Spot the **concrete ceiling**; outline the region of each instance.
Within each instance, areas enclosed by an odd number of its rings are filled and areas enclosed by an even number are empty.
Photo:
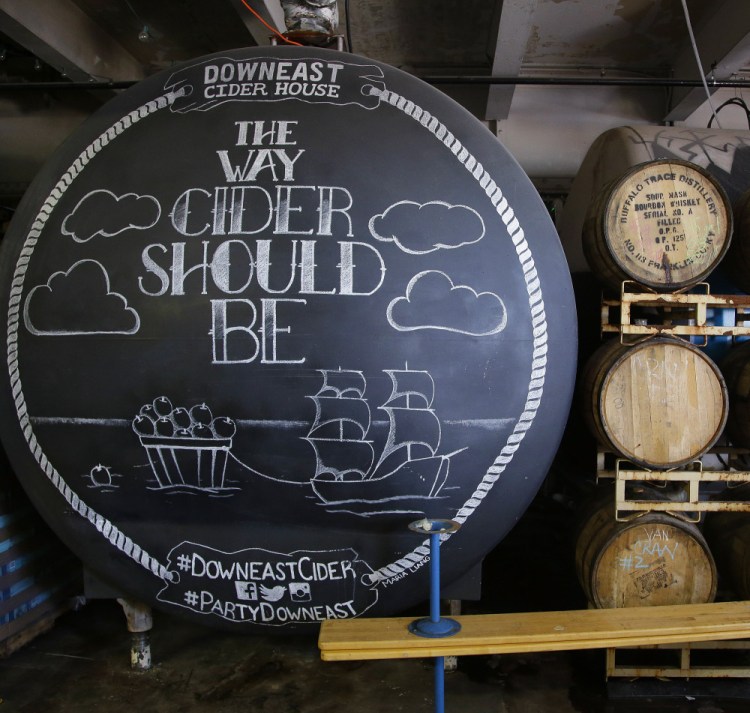
[[[341,35],[346,35],[346,5],[352,51],[424,77],[439,75],[497,77],[680,78],[700,78],[681,0],[461,0],[339,0]],[[49,152],[113,91],[58,90],[12,90],[1,83],[134,81],[194,57],[231,48],[269,44],[269,31],[237,0],[0,0],[0,163],[0,194],[28,182]],[[455,98],[493,129],[532,177],[540,181],[564,181],[573,177],[587,147],[601,131],[624,124],[673,122],[704,127],[708,118],[705,91],[695,88],[584,86],[534,86],[506,84],[438,84],[441,89]],[[687,6],[705,74],[720,79],[745,78],[750,62],[750,4],[745,0],[688,0]],[[283,32],[283,14],[278,0],[247,0],[267,21]],[[725,128],[748,128],[745,112],[729,106],[719,114]],[[714,104],[741,93],[739,89],[719,89]]]

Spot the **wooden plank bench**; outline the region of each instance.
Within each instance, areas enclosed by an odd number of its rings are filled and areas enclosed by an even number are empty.
[[[407,628],[413,617],[326,620],[322,623],[318,641],[322,660],[329,661],[364,660],[498,654],[619,647],[669,643],[750,638],[750,601],[733,602],[610,609],[595,609],[547,612],[468,615],[454,617],[462,626],[462,630],[452,637],[437,639],[424,638],[410,633]]]

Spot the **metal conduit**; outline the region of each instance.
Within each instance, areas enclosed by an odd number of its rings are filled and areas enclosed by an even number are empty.
[[[573,86],[634,87],[704,87],[700,79],[652,78],[562,77],[499,77],[476,75],[432,75],[416,76],[430,84],[501,85]],[[13,91],[37,90],[38,91],[83,90],[87,91],[125,89],[138,83],[134,81],[102,82],[61,82],[0,82],[0,90]],[[708,88],[750,88],[750,79],[742,80],[708,80]]]
[[[609,86],[652,87],[704,87],[701,80],[665,78],[613,78],[591,77],[500,77],[468,75],[436,75],[434,76],[420,76],[422,80],[431,84],[465,84],[488,85],[522,85],[567,86],[573,85],[588,86]],[[717,88],[750,88],[750,80],[742,80],[709,80],[707,86]]]

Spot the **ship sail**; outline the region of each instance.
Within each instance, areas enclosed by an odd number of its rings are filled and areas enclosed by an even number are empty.
[[[337,438],[341,440],[361,440],[365,438],[369,430],[371,418],[369,406],[365,401],[359,398],[315,396],[311,398],[316,406],[316,416],[308,436],[324,438]]]
[[[388,414],[390,425],[388,437],[384,449],[385,455],[394,450],[407,446],[423,446],[427,452],[421,456],[434,455],[440,443],[441,433],[440,423],[435,413],[428,409],[416,409],[396,408],[385,406],[381,409]]]
[[[371,467],[375,457],[372,442],[366,439],[371,423],[370,407],[364,399],[366,381],[362,372],[350,370],[319,370],[324,380],[317,394],[309,397],[315,404],[317,413],[306,438],[315,451],[316,465],[315,478],[338,481],[355,479],[362,480]]]
[[[389,430],[385,445],[376,466],[367,477],[371,479],[381,478],[392,472],[405,463],[418,459],[434,457],[440,444],[441,436],[441,428],[440,421],[431,407],[434,396],[434,381],[427,371],[405,370],[385,370],[392,380],[392,392],[385,405],[379,407],[389,416]]]
[[[319,370],[323,377],[323,383],[317,394],[319,396],[350,397],[363,398],[366,387],[366,381],[362,372],[354,370],[339,370]]]
[[[428,372],[424,371],[404,369],[405,370],[384,370],[390,376],[392,383],[392,392],[385,405],[431,409],[435,390],[433,378]]]
[[[331,480],[362,480],[374,461],[374,451],[371,441],[341,441],[334,439],[308,438],[309,442],[315,451],[317,459],[315,478],[325,478]]]

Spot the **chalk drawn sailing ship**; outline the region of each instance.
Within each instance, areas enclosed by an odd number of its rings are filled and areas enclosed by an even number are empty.
[[[391,378],[391,394],[379,408],[388,415],[388,434],[377,462],[372,440],[368,438],[372,421],[370,408],[365,398],[366,380],[362,372],[354,370],[320,370],[324,383],[315,395],[309,396],[317,406],[315,419],[306,437],[316,454],[316,470],[311,482],[314,492],[325,503],[376,502],[417,497],[424,498],[436,497],[447,480],[451,457],[459,451],[445,455],[438,454],[441,438],[441,424],[432,406],[434,397],[434,382],[428,371],[407,369],[383,371]]]

